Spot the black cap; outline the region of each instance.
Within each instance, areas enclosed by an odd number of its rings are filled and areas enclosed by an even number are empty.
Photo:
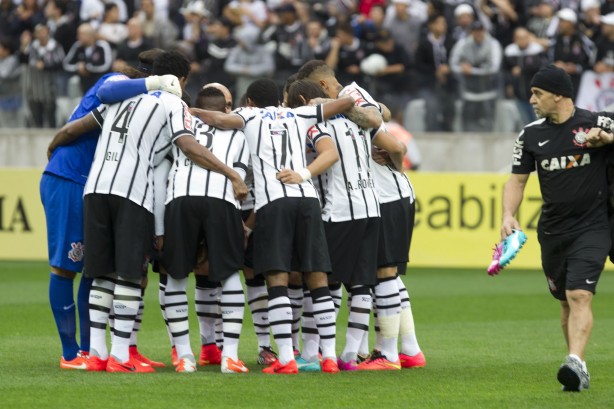
[[[533,77],[531,81],[530,87],[534,87],[539,88],[557,95],[559,95],[570,98],[573,98],[573,85],[570,76],[562,69],[552,64],[546,66],[541,68]]]

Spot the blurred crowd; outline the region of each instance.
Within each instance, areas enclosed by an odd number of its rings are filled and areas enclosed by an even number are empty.
[[[463,131],[493,131],[495,101],[503,99],[514,100],[524,123],[534,118],[529,99],[529,80],[542,65],[553,62],[571,74],[577,92],[583,71],[614,72],[614,0],[274,0],[0,0],[0,110],[7,114],[25,108],[28,112],[26,125],[32,127],[56,127],[56,99],[86,90],[103,74],[136,65],[139,52],[154,47],[183,50],[193,62],[187,91],[194,96],[204,82],[219,82],[229,87],[238,100],[253,79],[268,75],[282,87],[288,77],[308,60],[321,59],[335,69],[342,85],[356,81],[387,105],[400,122],[408,102],[418,99],[425,100],[424,123],[427,131],[452,131],[452,119],[460,105]]]

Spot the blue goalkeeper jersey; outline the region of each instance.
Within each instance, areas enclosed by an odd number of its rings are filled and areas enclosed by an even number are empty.
[[[100,131],[99,129],[84,134],[73,142],[64,146],[58,146],[54,151],[46,167],[45,172],[73,181],[78,184],[85,185],[93,160]],[[69,119],[68,122],[84,117],[101,104],[101,100],[98,98],[97,93],[99,89],[109,78],[118,76],[118,79],[128,79],[125,75],[118,73],[109,73],[100,78],[85,94],[79,104],[75,109]]]

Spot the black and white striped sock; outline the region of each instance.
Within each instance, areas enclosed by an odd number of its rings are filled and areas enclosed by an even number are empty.
[[[169,275],[167,282],[165,294],[165,309],[177,354],[179,359],[187,357],[194,361],[194,356],[190,345],[189,332],[188,309],[188,301],[186,291],[188,278],[176,279]]]
[[[162,316],[164,321],[168,336],[170,341],[171,347],[174,346],[172,334],[171,334],[166,315],[165,306],[165,292],[167,279],[167,275],[163,274],[159,274],[159,279],[158,298]]]
[[[308,289],[304,290],[301,333],[302,345],[303,347],[301,355],[303,358],[309,361],[315,361],[318,357],[318,353],[320,345],[320,338],[314,315],[313,303],[311,293]]]
[[[199,329],[201,345],[210,345],[216,343],[216,320],[219,314],[218,307],[218,302],[220,289],[216,283],[209,281],[206,276],[196,275],[195,298],[195,308],[199,324]]]
[[[240,278],[239,272],[237,271],[227,278],[223,283],[221,299],[221,312],[223,323],[223,350],[222,355],[230,358],[234,360],[238,360],[238,351],[239,339],[242,327],[245,304],[245,297]]]
[[[259,348],[266,347],[270,347],[270,329],[268,311],[268,294],[265,283],[263,279],[245,279],[246,287],[247,301],[251,311],[253,323],[258,342]]]
[[[336,347],[335,343],[336,339],[336,320],[334,304],[328,287],[321,287],[310,291],[313,305],[313,317],[316,324],[319,336],[323,359],[330,358],[336,359]]]
[[[421,352],[421,350],[416,337],[414,320],[411,305],[410,298],[405,285],[401,278],[402,277],[397,277],[397,284],[400,290],[401,303],[400,324],[399,334],[401,338],[401,347],[400,352],[407,355],[414,356]]]
[[[274,339],[277,345],[279,353],[279,360],[281,364],[286,364],[294,359],[292,344],[292,309],[288,295],[288,291],[287,287],[281,286],[275,286],[268,289],[269,304],[268,302],[269,318],[270,324]]]
[[[114,291],[113,300],[114,329],[112,338],[111,355],[120,362],[127,362],[129,359],[129,354],[130,338],[133,331],[141,300],[141,279],[134,279],[118,276]]]
[[[90,290],[89,299],[90,331],[90,354],[104,360],[108,359],[108,350],[106,340],[106,332],[107,324],[113,303],[113,297],[116,280],[111,277],[101,277],[93,280],[92,286]]]
[[[136,316],[133,330],[131,334],[130,341],[130,347],[136,347],[137,343],[138,333],[141,327],[143,314],[144,310],[144,296],[145,290],[141,287],[141,300],[139,304],[139,308]]]
[[[400,324],[400,316],[401,308],[399,290],[396,281],[396,277],[380,279],[375,287],[375,299],[377,311],[377,320],[381,335],[381,352],[389,361],[396,362],[398,359],[398,347],[397,347]]]
[[[300,326],[301,316],[303,301],[303,290],[302,286],[298,286],[288,285],[288,296],[291,304],[292,312],[292,339],[293,349],[300,351],[300,345],[299,341],[300,333]]]
[[[368,328],[372,304],[372,299],[369,287],[365,286],[354,286],[350,288],[351,296],[351,301],[346,334],[346,344],[341,357],[343,361],[348,362],[357,359],[357,354],[364,335],[368,332]]]

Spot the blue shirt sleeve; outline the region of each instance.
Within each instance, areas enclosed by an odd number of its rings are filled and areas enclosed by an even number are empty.
[[[134,79],[118,81],[109,81],[103,84],[97,91],[97,96],[103,104],[110,104],[116,103],[143,93],[147,93],[147,89],[144,77],[139,79]]]

